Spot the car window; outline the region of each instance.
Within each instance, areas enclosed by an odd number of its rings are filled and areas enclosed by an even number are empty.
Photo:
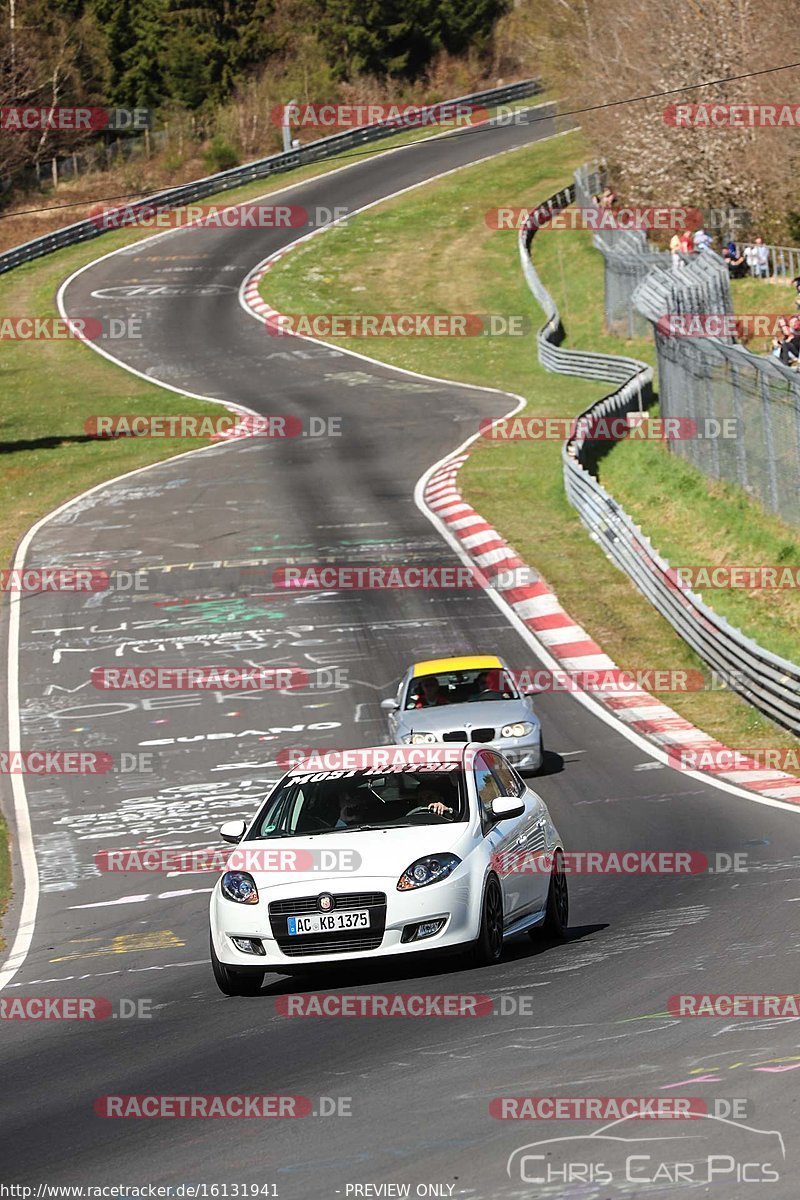
[[[520,694],[512,678],[506,671],[499,668],[480,670],[454,670],[410,678],[403,706],[406,710],[456,704],[495,701],[519,700]]]
[[[486,752],[480,752],[476,757],[474,768],[474,778],[481,811],[481,819],[484,833],[492,823],[492,802],[502,794],[500,786],[491,769]]]
[[[520,797],[524,791],[524,785],[507,761],[499,754],[495,752],[487,752],[486,757],[501,787],[503,794],[510,797]]]
[[[309,773],[300,771],[285,778],[268,798],[249,833],[247,840],[314,835],[350,830],[465,822],[468,818],[461,769],[457,763],[422,768],[343,770],[333,770]]]

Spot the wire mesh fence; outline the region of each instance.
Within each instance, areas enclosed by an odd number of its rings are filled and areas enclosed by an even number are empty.
[[[689,258],[654,249],[642,230],[608,229],[596,231],[592,240],[604,259],[604,310],[606,329],[622,336],[643,336],[652,326],[656,344],[661,417],[683,420],[700,435],[670,440],[671,450],[714,479],[735,483],[790,525],[800,526],[800,373],[773,357],[757,356],[730,336],[711,336],[714,318],[732,317],[734,311],[727,265],[714,251],[706,250]],[[604,180],[601,164],[588,164],[576,173],[575,200],[590,211],[598,208],[595,198]],[[775,271],[800,273],[800,250],[770,246],[770,264]],[[693,325],[680,319],[690,316],[701,318]]]
[[[755,355],[730,337],[707,337],[700,322],[700,337],[671,332],[680,323],[674,319],[691,314],[704,317],[733,313],[727,267],[715,253],[707,250],[678,270],[651,270],[633,292],[632,304],[652,324],[656,343],[661,415],[693,421],[699,435],[670,441],[671,450],[713,478],[737,484],[789,524],[800,526],[800,375],[774,358]]]

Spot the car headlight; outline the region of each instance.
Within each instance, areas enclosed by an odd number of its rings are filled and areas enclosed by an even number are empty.
[[[501,730],[501,735],[503,738],[527,736],[533,732],[534,726],[528,722],[519,722],[503,726]]]
[[[419,745],[422,744],[431,744],[436,743],[437,739],[436,735],[432,733],[413,733],[410,738],[411,744]]]
[[[228,871],[221,878],[221,889],[223,894],[227,899],[244,904],[255,904],[259,902],[259,897],[257,887],[252,875],[246,872],[234,871]]]
[[[443,879],[450,875],[462,861],[455,854],[446,853],[438,855],[430,855],[415,861],[404,871],[397,883],[397,890],[405,891],[423,887]]]

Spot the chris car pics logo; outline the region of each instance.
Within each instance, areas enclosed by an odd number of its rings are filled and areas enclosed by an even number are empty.
[[[514,1150],[507,1159],[506,1172],[511,1181],[540,1186],[591,1184],[605,1188],[616,1187],[630,1194],[631,1186],[663,1189],[663,1194],[673,1196],[676,1189],[716,1186],[714,1194],[723,1197],[730,1186],[773,1184],[791,1173],[781,1132],[759,1128],[722,1117],[699,1114],[682,1129],[673,1120],[653,1133],[653,1121],[642,1126],[636,1117],[622,1117],[589,1134],[539,1139]]]

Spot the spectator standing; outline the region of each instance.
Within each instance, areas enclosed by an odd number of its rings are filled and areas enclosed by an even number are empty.
[[[710,249],[713,240],[709,234],[702,228],[694,232],[693,242],[695,251],[701,252]]]
[[[673,269],[680,269],[683,265],[683,259],[681,253],[681,240],[680,236],[677,232],[673,234],[670,243],[670,251],[672,258],[672,263]],[[800,289],[798,289],[798,294],[800,297]]]
[[[681,252],[685,255],[692,255],[694,252],[694,237],[692,231],[686,228],[680,236],[680,244]]]
[[[756,278],[769,278],[769,251],[762,238],[758,235],[752,244],[748,244],[745,248],[744,254],[746,262],[752,276]]]

